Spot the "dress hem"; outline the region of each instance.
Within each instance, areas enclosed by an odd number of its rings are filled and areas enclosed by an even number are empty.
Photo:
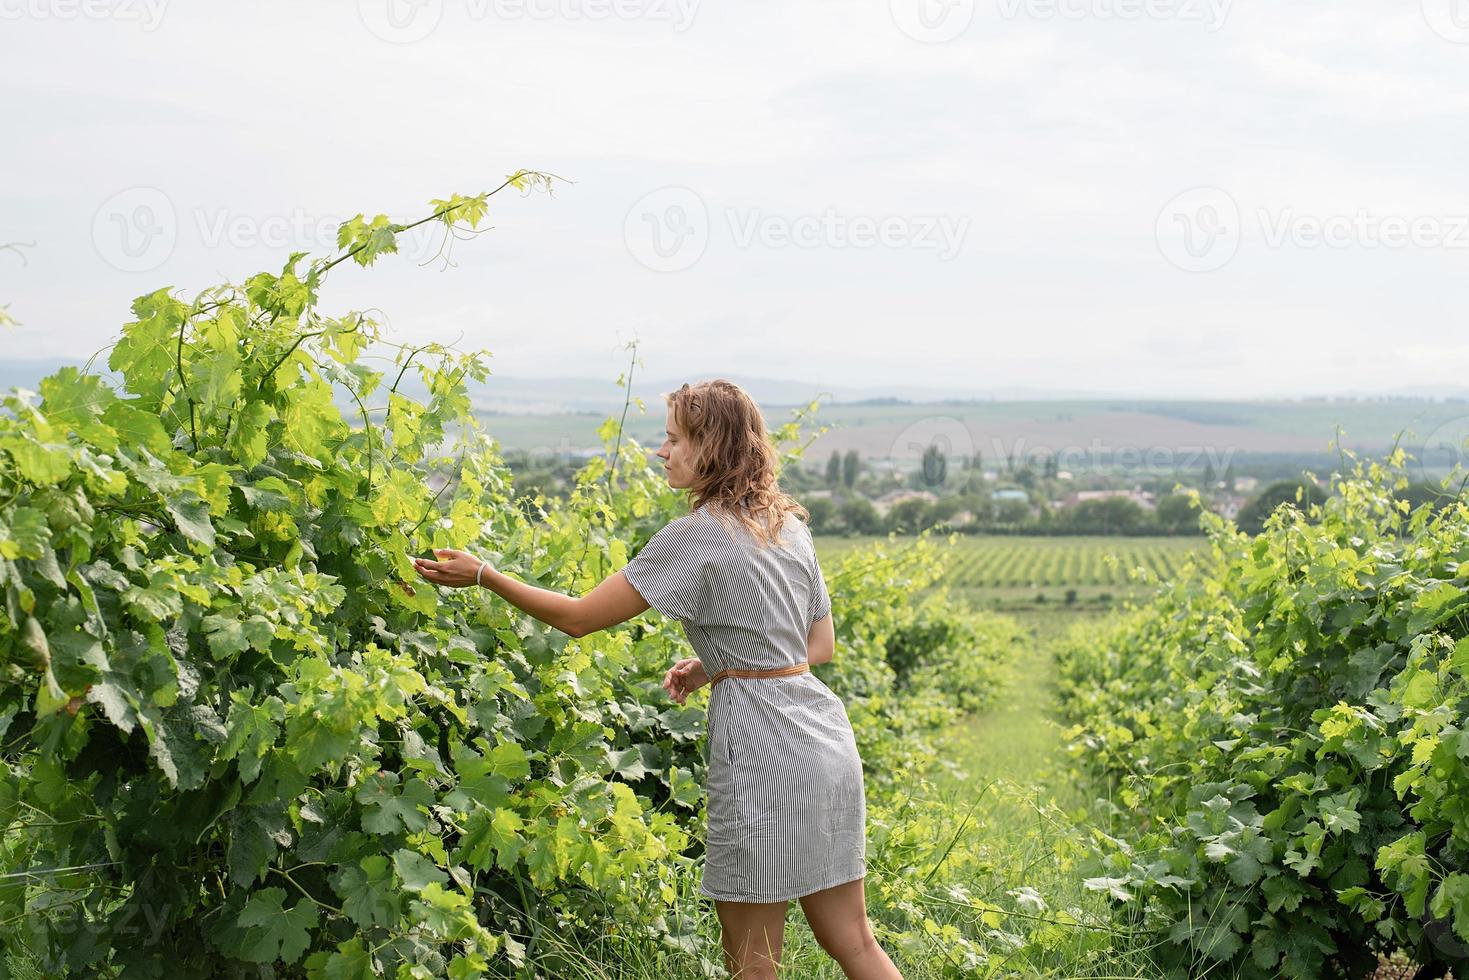
[[[720,901],[730,901],[754,903],[765,903],[794,900],[836,886],[865,878],[867,872],[865,868],[856,875],[849,875],[816,887],[780,897],[768,898],[764,897],[734,896],[713,894],[701,885],[699,890],[701,895]]]

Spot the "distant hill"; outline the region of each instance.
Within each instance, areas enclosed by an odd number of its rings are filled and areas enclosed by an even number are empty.
[[[0,391],[8,392],[17,387],[36,391],[39,380],[68,365],[73,365],[79,368],[86,362],[56,359],[44,360],[24,360],[0,358]],[[105,357],[100,356],[93,366],[94,370],[106,372]]]
[[[741,385],[762,405],[783,407],[802,405],[820,396],[823,404],[884,405],[953,403],[1137,401],[1135,394],[1094,390],[1009,386],[987,389],[899,384],[868,386],[853,386],[725,373],[673,378],[633,377],[634,393],[650,406],[661,403],[660,395],[684,384],[719,376]],[[621,406],[625,392],[610,378],[562,376],[520,377],[492,374],[486,384],[471,383],[471,394],[478,410],[488,414],[539,414],[605,412]],[[1302,403],[1396,399],[1410,401],[1469,400],[1469,385],[1418,390],[1398,389],[1382,392],[1344,392],[1339,395],[1293,399]],[[8,358],[0,355],[0,391],[19,385],[33,389],[38,380],[68,363],[81,367],[82,360]],[[405,379],[403,389],[421,394],[425,390],[412,372]],[[106,373],[106,355],[99,355],[93,369]],[[1236,402],[1202,400],[1188,404],[1223,405]],[[1244,401],[1244,403],[1273,404],[1281,400]],[[1170,400],[1152,399],[1151,403],[1174,403]]]
[[[789,419],[791,411],[821,398],[812,426],[831,426],[807,448],[807,460],[823,459],[833,451],[856,450],[863,458],[910,466],[929,444],[939,444],[951,458],[978,453],[987,466],[1057,452],[1074,467],[1134,449],[1134,458],[1153,452],[1161,468],[1200,472],[1208,460],[1221,472],[1230,460],[1325,459],[1337,425],[1348,448],[1368,454],[1385,451],[1402,429],[1414,434],[1403,446],[1417,457],[1424,441],[1455,444],[1469,431],[1469,388],[1455,398],[1405,395],[1258,400],[1153,400],[1027,388],[981,392],[899,385],[865,388],[726,374],[760,402],[772,427]],[[595,430],[607,416],[620,416],[626,394],[613,380],[572,377],[528,378],[491,375],[485,383],[471,385],[472,402],[487,430],[507,449],[573,455],[599,449]],[[630,412],[626,432],[647,447],[661,444],[665,418],[661,394],[676,389],[684,379],[645,379],[634,377],[633,394],[642,399],[647,413]],[[34,390],[40,378],[73,361],[0,359],[0,390],[18,386]],[[406,394],[421,399],[427,394],[417,374],[411,370],[401,385]],[[341,395],[343,410],[354,407]],[[100,356],[93,369],[106,369]]]

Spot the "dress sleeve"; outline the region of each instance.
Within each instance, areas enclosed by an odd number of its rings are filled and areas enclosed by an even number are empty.
[[[654,534],[647,544],[622,568],[625,578],[649,605],[668,617],[680,620],[697,620],[704,604],[706,589],[696,527],[680,518],[670,522]]]
[[[808,629],[816,622],[829,614],[831,610],[831,604],[828,591],[820,565],[813,548],[812,552],[811,565],[813,573],[811,595],[808,607]]]

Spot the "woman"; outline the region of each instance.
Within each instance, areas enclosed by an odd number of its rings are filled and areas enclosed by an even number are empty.
[[[708,827],[701,893],[715,900],[727,968],[743,980],[773,977],[780,960],[788,901],[798,898],[816,938],[850,978],[902,978],[872,934],[865,907],[865,799],[861,761],[844,705],[808,668],[831,660],[835,642],[829,598],[802,507],[780,489],[763,416],[748,394],[732,382],[715,380],[679,389],[667,397],[666,439],[658,451],[671,487],[690,490],[693,510],[662,527],[629,563],[579,599],[518,582],[461,550],[436,550],[439,560],[415,559],[418,572],[429,582],[450,586],[480,584],[544,622],[576,637],[623,622],[651,607],[680,622],[698,657],[681,660],[667,672],[662,685],[680,705],[695,690],[709,683]]]

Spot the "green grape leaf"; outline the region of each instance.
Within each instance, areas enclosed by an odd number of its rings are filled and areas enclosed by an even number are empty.
[[[380,855],[370,855],[361,859],[357,866],[346,866],[339,870],[333,878],[333,887],[342,900],[342,909],[346,915],[365,929],[390,924],[398,916],[398,892],[395,886],[387,857]]]
[[[615,751],[609,750],[606,755],[608,763],[613,770],[630,781],[636,781],[651,773],[659,772],[662,763],[661,753],[657,746],[649,743],[641,743],[625,749]]]
[[[37,559],[42,556],[51,539],[51,532],[45,513],[32,507],[20,506],[10,511],[6,523],[0,523],[0,558],[14,558]]]
[[[319,916],[315,905],[303,898],[290,909],[283,909],[284,889],[269,886],[252,894],[236,921],[246,932],[242,945],[244,958],[255,963],[270,963],[280,960],[288,964],[294,963],[310,944],[310,930],[316,926]]]
[[[232,616],[220,614],[211,614],[203,617],[201,625],[206,635],[209,648],[217,658],[227,659],[243,652],[249,647],[249,641],[245,635],[243,623]]]
[[[280,510],[285,511],[293,509],[296,505],[289,487],[278,477],[270,476],[252,483],[242,483],[236,485],[249,506],[255,510],[266,511]]]
[[[121,444],[130,447],[142,447],[158,456],[164,456],[170,451],[171,442],[157,413],[134,401],[114,401],[104,410],[102,421],[115,432]]]
[[[366,807],[362,816],[362,829],[375,834],[392,834],[404,830],[411,832],[423,831],[429,824],[429,817],[424,811],[434,803],[434,793],[427,783],[413,777],[402,785],[401,792],[395,792],[398,782],[397,774],[389,772],[381,772],[366,780],[357,793],[357,800]]]
[[[417,852],[404,849],[400,849],[394,852],[393,859],[394,868],[404,887],[410,891],[421,892],[431,883],[446,884],[449,876],[425,856]]]

